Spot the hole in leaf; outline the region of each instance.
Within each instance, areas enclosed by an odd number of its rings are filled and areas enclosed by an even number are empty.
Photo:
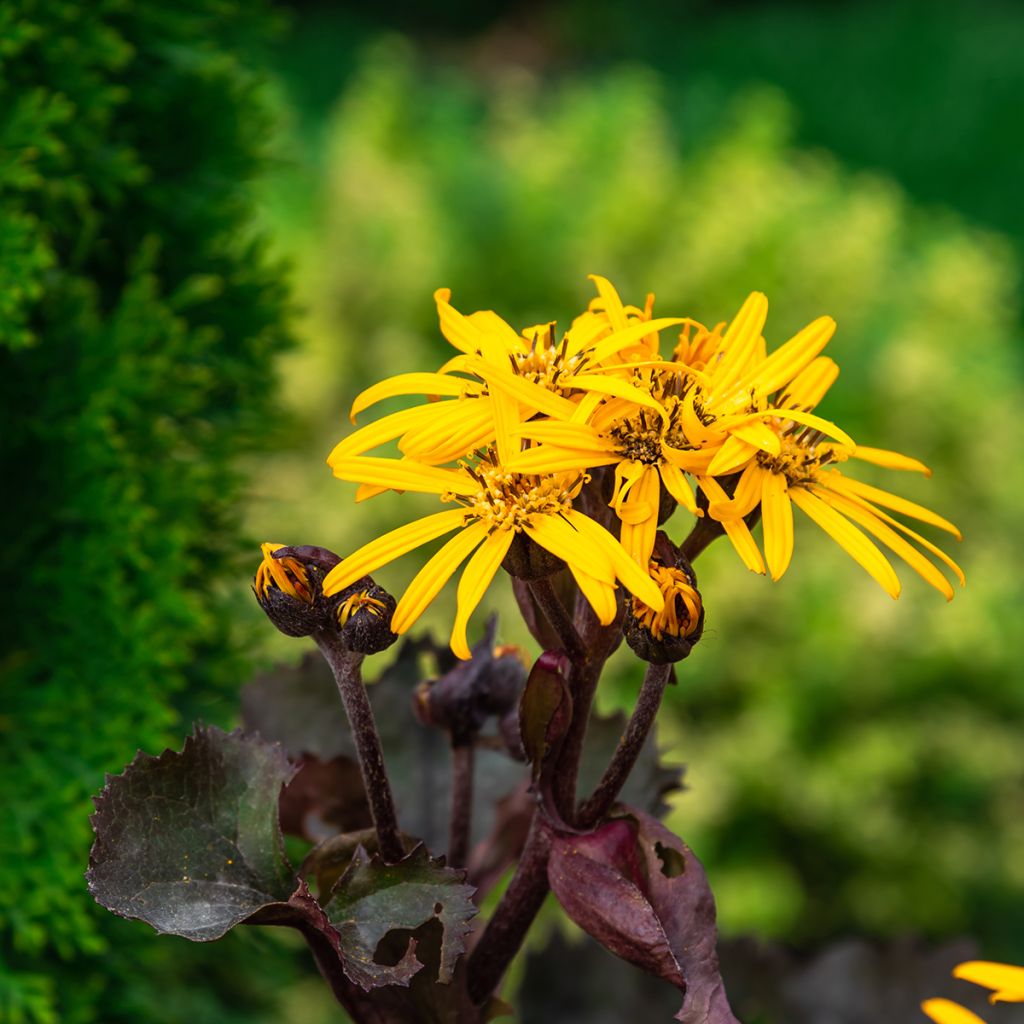
[[[675,878],[683,874],[686,869],[685,857],[677,849],[665,845],[660,842],[655,842],[655,850],[661,862],[661,871],[667,878]]]
[[[439,917],[443,911],[443,905],[440,901],[434,904],[434,914]]]

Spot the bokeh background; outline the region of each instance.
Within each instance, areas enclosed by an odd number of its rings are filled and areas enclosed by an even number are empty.
[[[260,539],[348,549],[408,515],[415,498],[356,506],[322,461],[347,428],[351,397],[380,376],[434,365],[444,353],[430,293],[448,284],[460,309],[494,308],[514,324],[569,319],[589,298],[588,272],[607,274],[631,302],[654,290],[662,312],[685,311],[711,324],[729,317],[752,288],[768,292],[770,344],[826,311],[840,322],[830,351],[843,370],[823,410],[866,443],[907,451],[933,466],[933,479],[900,478],[903,491],[959,523],[968,588],[950,605],[910,574],[895,604],[814,527],[800,523],[793,569],[779,585],[749,575],[728,548],[713,546],[699,563],[709,627],[661,716],[667,758],[688,763],[688,790],[676,798],[669,822],[703,858],[718,899],[722,935],[808,962],[853,941],[883,964],[892,948],[921,950],[944,975],[956,950],[1024,963],[1024,671],[1020,668],[1022,437],[1021,199],[1024,8],[1013,2],[675,3],[562,0],[554,3],[324,5],[152,0],[146,3],[13,0],[0,8],[0,386],[4,491],[0,751],[5,796],[0,835],[0,1020],[11,1024],[336,1021],[304,952],[284,937],[244,931],[211,948],[158,937],[92,906],[84,888],[91,794],[137,750],[177,746],[191,719],[234,723],[238,688],[257,668],[302,652],[270,631],[247,591]],[[606,707],[627,706],[640,681],[634,664],[621,658],[600,697]],[[509,639],[519,639],[505,586],[492,588]],[[413,571],[402,563],[378,575],[398,589]],[[551,912],[535,950],[561,929]]]

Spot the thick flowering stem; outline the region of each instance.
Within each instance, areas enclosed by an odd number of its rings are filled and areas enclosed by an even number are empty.
[[[588,659],[588,651],[574,624],[571,616],[554,590],[550,577],[543,577],[530,581],[529,585],[534,597],[549,623],[558,636],[565,651],[573,665],[583,665]]]
[[[591,828],[601,821],[611,808],[634,767],[646,741],[661,703],[664,692],[672,673],[672,664],[661,665],[649,664],[634,710],[610,763],[593,794],[583,805],[579,813],[577,823],[581,828]]]
[[[522,943],[548,892],[547,866],[551,843],[549,831],[538,810],[534,815],[529,833],[515,872],[495,911],[468,959],[467,970],[469,994],[475,1003],[480,1004],[494,991]]]
[[[575,816],[576,788],[583,748],[594,698],[604,663],[613,650],[616,639],[621,636],[621,623],[618,618],[609,628],[602,627],[589,604],[584,600],[577,609],[578,632],[588,656],[587,662],[573,662],[569,679],[573,702],[573,717],[559,756],[558,768],[553,783],[555,803],[564,819],[571,822]]]
[[[452,798],[449,836],[448,861],[449,867],[464,868],[468,857],[472,814],[474,757],[474,746],[472,741],[457,743],[452,745]]]
[[[379,735],[360,669],[363,656],[348,649],[336,633],[322,630],[313,636],[333,672],[350,725],[355,743],[364,786],[377,835],[380,855],[387,863],[394,863],[402,859],[405,852],[401,841],[390,784],[387,774]]]

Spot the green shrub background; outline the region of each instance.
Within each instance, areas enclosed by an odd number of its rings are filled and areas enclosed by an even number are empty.
[[[0,1019],[13,1022],[251,1020],[267,983],[244,971],[241,947],[227,948],[227,965],[157,939],[91,905],[82,879],[90,842],[90,795],[140,747],[154,752],[176,743],[193,716],[223,718],[248,659],[222,584],[242,574],[238,457],[262,443],[274,412],[273,356],[285,341],[286,284],[253,226],[252,175],[264,165],[270,111],[254,63],[269,42],[274,20],[265,6],[229,3],[23,2],[0,7],[0,405],[3,409],[3,681],[0,741],[5,806],[0,827]]]
[[[300,7],[283,29],[265,7],[194,1],[189,4],[8,5],[0,13],[0,339],[4,472],[17,500],[3,502],[6,571],[0,761],[12,800],[0,834],[0,1021],[314,1021],[337,1019],[301,951],[279,937],[245,933],[212,948],[163,939],[90,908],[83,886],[90,793],[136,751],[176,744],[193,716],[230,723],[234,692],[254,661],[297,657],[300,646],[271,634],[246,593],[258,540],[321,543],[344,552],[425,507],[414,495],[353,506],[322,460],[345,430],[351,397],[379,376],[430,366],[444,354],[430,293],[448,284],[460,309],[495,308],[515,324],[570,317],[590,295],[587,272],[605,273],[633,300],[655,290],[658,309],[726,320],[754,287],[769,293],[771,344],[826,311],[840,322],[830,350],[843,369],[824,410],[866,443],[906,450],[934,467],[933,479],[872,475],[957,521],[968,587],[949,605],[906,570],[904,597],[895,605],[815,527],[799,522],[794,566],[779,585],[748,575],[728,548],[713,546],[699,564],[709,627],[661,718],[670,758],[688,762],[690,789],[676,800],[671,823],[706,861],[726,934],[753,933],[813,949],[841,935],[973,936],[984,955],[1024,962],[1024,677],[1014,655],[1023,596],[1016,533],[1023,485],[1020,260],[1024,245],[1015,126],[1024,17],[1014,5],[951,3],[941,18],[919,3],[726,7],[557,3],[533,13],[516,5],[383,8],[374,16]],[[622,656],[601,696],[606,706],[628,704],[640,676]],[[420,563],[406,559],[378,575],[397,591]],[[490,593],[516,637],[507,586]],[[427,620],[442,631],[452,608],[442,600]]]

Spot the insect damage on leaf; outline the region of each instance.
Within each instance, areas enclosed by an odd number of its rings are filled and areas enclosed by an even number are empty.
[[[685,997],[677,1018],[682,1024],[737,1024],[726,997],[718,965],[714,901],[702,866],[687,846],[650,815],[628,808],[625,813],[587,834],[558,833],[554,836],[548,870],[550,886],[569,917],[611,952],[678,987]]]
[[[392,932],[412,932],[433,921],[440,923],[437,980],[445,985],[452,980],[456,962],[465,949],[465,939],[471,929],[468,922],[478,911],[472,900],[474,888],[464,883],[465,873],[444,866],[443,861],[431,858],[421,844],[397,864],[387,864],[359,848],[325,905],[327,915],[339,934],[345,956],[344,969],[351,980],[366,990],[385,985],[406,985],[424,964],[416,955],[417,941],[431,941],[431,936],[409,939],[398,963],[379,962],[376,958],[379,944]]]

